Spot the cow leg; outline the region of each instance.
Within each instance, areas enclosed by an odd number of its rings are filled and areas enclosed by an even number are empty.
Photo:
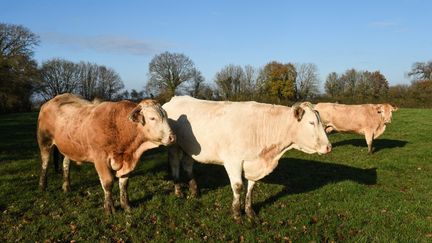
[[[365,137],[368,147],[368,153],[371,154],[372,154],[373,150],[373,133],[367,133],[366,131],[365,136]]]
[[[128,177],[120,177],[119,180],[120,198],[120,202],[121,206],[126,212],[130,212],[131,208],[130,209],[128,194],[127,190],[128,186]]]
[[[198,186],[194,177],[193,170],[193,165],[194,161],[193,158],[188,155],[185,154],[183,157],[182,161],[183,169],[187,172],[189,188],[191,195],[191,197],[197,197],[199,194]]]
[[[64,156],[63,163],[63,177],[64,181],[62,187],[62,188],[64,192],[68,192],[71,190],[70,187],[70,160],[68,156]]]
[[[95,160],[95,165],[104,193],[104,207],[105,211],[107,214],[111,214],[115,212],[115,210],[112,197],[113,177],[112,173],[105,163],[100,161],[96,162]]]
[[[325,127],[325,131],[328,135],[329,134],[334,130],[334,128],[330,126],[326,126],[328,127]]]
[[[252,207],[252,194],[253,188],[256,182],[254,181],[248,180],[247,193],[246,192],[245,206],[245,210],[246,214],[249,218],[253,220],[255,217],[256,219],[256,215]]]
[[[181,189],[180,178],[180,162],[179,158],[180,148],[176,145],[172,145],[168,147],[168,158],[171,169],[171,171],[173,178],[174,182],[175,194],[178,197],[183,197],[183,194]]]
[[[50,157],[51,149],[51,148],[46,146],[42,146],[40,147],[41,159],[41,170],[40,175],[39,186],[40,190],[45,191],[47,186],[47,169]]]
[[[234,219],[238,222],[242,221],[241,220],[241,215],[240,210],[241,206],[240,201],[240,195],[243,187],[242,176],[242,165],[240,164],[232,163],[228,162],[224,165],[229,177],[231,186],[233,193],[232,211]]]

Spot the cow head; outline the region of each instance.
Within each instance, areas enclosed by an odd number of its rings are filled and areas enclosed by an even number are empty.
[[[397,107],[389,104],[376,104],[375,107],[377,111],[381,116],[382,119],[385,125],[391,123],[392,117],[392,113],[393,111],[397,111],[398,109]]]
[[[142,101],[133,109],[129,115],[129,119],[134,122],[139,123],[138,127],[145,135],[148,140],[156,144],[161,145],[169,145],[175,141],[175,136],[168,123],[167,115],[164,109],[156,101],[147,99]]]
[[[314,153],[325,154],[331,152],[331,145],[324,130],[320,117],[317,111],[314,110],[312,104],[306,102],[296,105],[292,106],[293,114],[295,120],[293,128],[296,130],[293,133],[293,143],[292,147],[306,153]]]

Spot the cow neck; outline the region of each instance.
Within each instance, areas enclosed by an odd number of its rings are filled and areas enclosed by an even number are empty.
[[[262,125],[262,137],[260,145],[261,147],[268,148],[272,147],[274,151],[274,156],[278,157],[282,153],[293,143],[290,137],[290,124],[294,121],[291,117],[291,112],[290,108],[286,107],[278,106],[273,106],[270,114],[263,116]]]
[[[127,147],[123,154],[123,164],[121,168],[116,172],[116,177],[121,177],[131,172],[136,166],[142,154],[147,150],[156,147],[155,145],[148,140],[144,134],[140,133],[137,125],[133,129],[134,133],[133,133],[133,138]]]

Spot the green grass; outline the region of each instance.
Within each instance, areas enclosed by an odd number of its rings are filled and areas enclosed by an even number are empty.
[[[391,241],[407,242],[418,241],[423,242],[432,241],[432,165],[431,160],[432,110],[420,109],[402,109],[394,114],[393,122],[375,144],[376,152],[369,156],[363,136],[347,134],[333,134],[329,136],[334,147],[332,153],[325,155],[309,155],[296,151],[289,151],[280,162],[276,170],[257,184],[254,196],[254,207],[261,221],[252,225],[245,219],[242,224],[236,224],[230,214],[232,194],[227,175],[222,166],[195,164],[195,171],[202,195],[196,199],[179,199],[174,196],[166,155],[162,149],[146,152],[130,180],[129,194],[133,208],[130,214],[125,213],[119,208],[117,184],[114,189],[117,212],[111,217],[105,216],[102,208],[103,192],[92,164],[73,165],[71,169],[72,193],[64,194],[61,189],[62,181],[61,174],[55,172],[51,163],[48,173],[48,191],[40,192],[37,187],[40,162],[35,137],[37,113],[0,115],[0,242],[19,241],[155,241],[159,242],[176,241],[244,241],[261,242],[291,240],[295,242],[318,241],[386,242]]]

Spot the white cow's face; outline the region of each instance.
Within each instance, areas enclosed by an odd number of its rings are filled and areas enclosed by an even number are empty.
[[[398,108],[389,104],[377,104],[379,105],[375,105],[375,107],[377,111],[381,116],[385,124],[387,124],[391,123],[392,117],[392,112],[398,110]]]
[[[325,154],[331,152],[331,145],[324,130],[321,120],[319,116],[318,112],[312,109],[312,105],[308,103],[303,103],[297,107],[293,107],[293,114],[296,119],[297,124],[295,124],[296,131],[294,132],[293,141],[294,142],[293,147],[297,149],[306,153],[314,153]]]
[[[168,123],[167,115],[165,111],[156,101],[152,100],[143,100],[138,105],[130,114],[129,118],[134,122],[141,123],[138,127],[146,136],[150,141],[156,144],[161,145],[169,145],[175,141],[175,136],[173,132]]]

